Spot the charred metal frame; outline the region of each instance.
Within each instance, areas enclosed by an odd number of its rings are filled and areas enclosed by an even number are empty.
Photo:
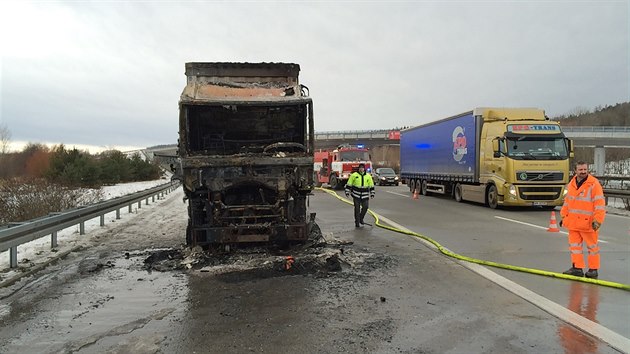
[[[297,83],[299,65],[264,63],[257,64],[221,63],[187,63],[186,68],[188,83],[180,99],[179,140],[178,151],[181,161],[183,186],[189,202],[189,221],[186,240],[189,245],[205,245],[256,242],[304,241],[308,238],[307,199],[313,188],[314,125],[312,100],[304,95],[304,88]]]

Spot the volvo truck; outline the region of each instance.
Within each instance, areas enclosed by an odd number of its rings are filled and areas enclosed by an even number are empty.
[[[566,185],[569,180],[569,158],[573,156],[573,146],[571,140],[565,137],[558,122],[549,120],[544,111],[536,108],[490,108],[484,107],[401,131],[401,177],[408,185],[411,192],[419,192],[423,195],[436,194],[450,195],[457,201],[469,201],[483,203],[492,208],[503,206],[538,206],[549,208],[562,205]]]

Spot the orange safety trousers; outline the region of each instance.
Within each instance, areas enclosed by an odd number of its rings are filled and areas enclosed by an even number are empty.
[[[585,268],[585,265],[583,253],[583,244],[585,241],[588,251],[588,265],[589,269],[600,269],[600,258],[598,240],[598,231],[585,231],[569,230],[568,239],[572,262],[576,268]]]

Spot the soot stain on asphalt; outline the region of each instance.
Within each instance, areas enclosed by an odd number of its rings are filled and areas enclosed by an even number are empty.
[[[355,275],[366,276],[377,270],[384,270],[396,263],[396,259],[388,255],[359,249],[351,242],[346,242],[329,237],[318,242],[284,248],[252,246],[235,248],[226,253],[215,250],[205,250],[199,247],[182,247],[178,249],[157,249],[125,254],[125,258],[136,258],[143,259],[141,268],[149,272],[155,271],[162,272],[180,271],[195,272],[210,276],[227,283],[238,283],[285,276],[305,276],[326,277]]]

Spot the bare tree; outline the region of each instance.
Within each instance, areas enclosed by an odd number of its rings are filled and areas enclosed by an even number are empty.
[[[6,124],[2,123],[4,124],[0,124],[0,154],[5,154],[8,152],[9,144],[10,146],[11,133]]]
[[[582,106],[578,106],[569,111],[568,115],[571,116],[582,116],[591,113],[591,112],[592,111],[587,108]]]

